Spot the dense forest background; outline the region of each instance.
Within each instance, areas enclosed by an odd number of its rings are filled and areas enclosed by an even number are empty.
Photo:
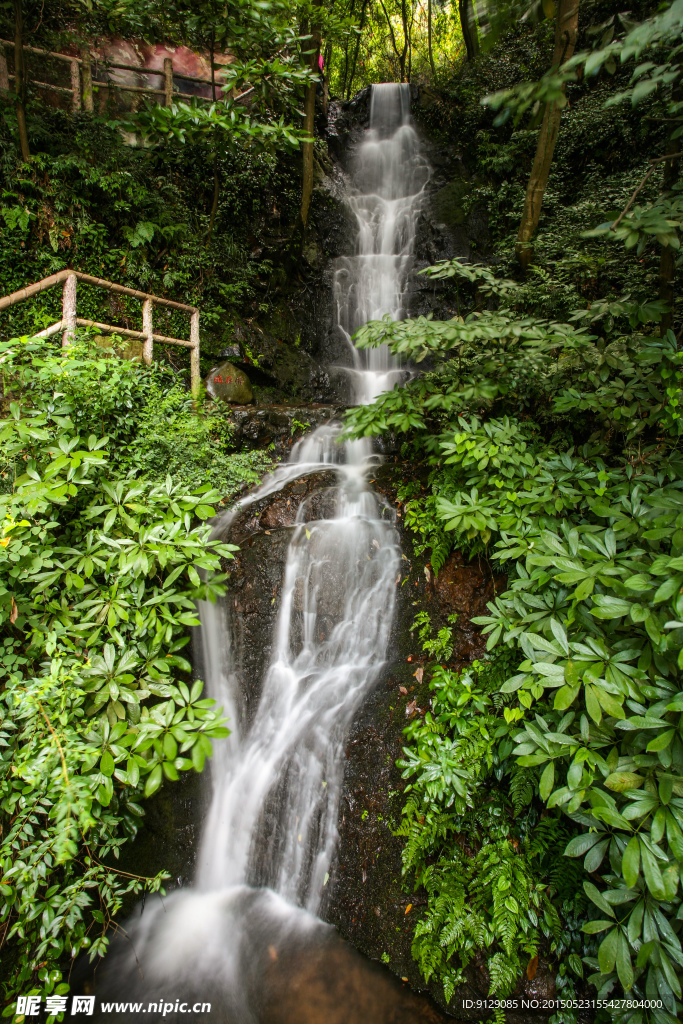
[[[503,4],[353,0],[348,4],[72,2],[0,4],[11,89],[2,92],[0,289],[4,295],[66,266],[202,307],[202,373],[227,353],[252,373],[258,403],[311,401],[316,341],[301,326],[301,298],[319,281],[325,254],[318,230],[329,201],[326,112],[377,80],[411,82],[415,119],[432,153],[444,153],[451,181],[429,197],[434,218],[461,235],[473,218],[485,226],[463,252],[424,270],[448,319],[420,317],[362,328],[358,345],[386,343],[422,370],[406,385],[346,414],[349,432],[398,437],[407,474],[400,497],[418,551],[428,552],[435,574],[454,550],[485,565],[498,581],[498,595],[478,624],[488,636],[488,654],[470,666],[455,661],[459,624],[417,615],[413,629],[426,653],[419,681],[432,707],[407,725],[401,812],[405,877],[423,893],[412,944],[423,977],[450,1004],[472,963],[484,963],[492,996],[507,996],[542,967],[552,973],[559,995],[627,999],[598,1018],[673,1024],[681,1016],[683,811],[683,465],[681,461],[680,275],[683,4],[637,4],[626,13],[607,2]],[[2,635],[2,937],[9,1014],[18,994],[68,992],[69,963],[80,954],[102,955],[125,898],[165,883],[117,871],[118,852],[139,827],[144,801],[185,771],[199,770],[226,726],[183,657],[197,598],[224,594],[231,550],[210,540],[206,519],[270,465],[274,452],[242,445],[226,407],[189,397],[187,365],[166,355],[152,371],[100,349],[92,335],[63,351],[30,335],[60,317],[56,292],[1,313],[3,530],[0,552]],[[99,103],[93,112],[72,112],[34,87],[14,43],[73,53],[115,37],[233,57],[215,102]],[[90,318],[133,324],[139,307],[84,288],[79,303]],[[556,1013],[552,1024],[578,1019],[570,1008]]]

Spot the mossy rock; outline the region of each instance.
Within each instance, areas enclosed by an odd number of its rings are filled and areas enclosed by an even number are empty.
[[[143,343],[135,339],[129,339],[107,334],[108,335],[95,335],[94,339],[97,346],[106,351],[103,354],[107,357],[111,355],[141,363],[143,355]]]
[[[229,362],[225,361],[211,371],[206,379],[207,392],[213,399],[235,404],[246,404],[251,402],[253,398],[252,386],[246,373]]]
[[[448,228],[453,229],[460,226],[465,222],[466,214],[463,207],[464,201],[470,189],[469,183],[463,179],[455,179],[435,193],[432,199],[431,204],[435,219],[442,221]]]

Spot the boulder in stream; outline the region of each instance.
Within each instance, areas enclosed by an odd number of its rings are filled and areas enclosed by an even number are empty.
[[[225,361],[211,371],[206,379],[206,387],[209,394],[213,399],[240,405],[250,403],[254,397],[250,381],[246,373],[229,362]]]

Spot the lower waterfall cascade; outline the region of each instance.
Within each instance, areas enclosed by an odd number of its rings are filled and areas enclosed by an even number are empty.
[[[340,440],[341,424],[328,422],[295,444],[289,459],[264,480],[263,485],[216,521],[214,533],[226,537],[236,515],[300,477],[333,472],[337,483],[326,491],[325,518],[318,518],[310,497],[301,503],[291,532],[270,661],[247,717],[234,662],[230,601],[201,606],[203,674],[208,690],[229,720],[230,738],[215,743],[209,809],[203,826],[195,886],[149,902],[142,915],[126,926],[129,938],[110,958],[109,985],[126,972],[132,989],[165,998],[175,989],[183,998],[191,991],[221,1004],[219,1019],[234,1024],[267,1022],[383,1020],[384,1008],[411,997],[338,939],[334,930],[319,919],[337,843],[337,825],[344,773],[344,747],[355,715],[387,658],[402,556],[393,511],[373,490],[366,477],[377,460],[369,440]],[[356,351],[351,337],[367,320],[405,315],[411,277],[416,226],[429,169],[410,119],[410,86],[384,84],[371,87],[369,127],[355,149],[346,200],[357,225],[355,251],[335,262],[333,289],[337,328],[348,345],[352,366],[348,369],[357,403],[366,403],[396,384],[405,371],[386,348]],[[338,978],[317,1005],[327,1007],[321,1017],[297,1003],[295,1015],[287,1015],[288,1001],[301,971],[311,971],[313,951],[320,958],[320,972]],[[357,1012],[339,979],[355,976]],[[315,991],[320,977],[306,982]]]

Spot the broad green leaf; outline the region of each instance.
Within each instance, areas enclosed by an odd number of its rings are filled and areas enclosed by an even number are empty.
[[[161,765],[157,764],[148,775],[146,780],[144,792],[146,797],[153,795],[160,787],[162,780],[162,770]]]
[[[616,960],[616,968],[619,979],[625,991],[629,991],[632,988],[634,980],[634,974],[630,956],[629,944],[623,932],[619,931],[617,943]]]
[[[591,901],[601,910],[609,916],[614,918],[614,911],[603,895],[594,884],[588,881],[584,881],[583,886],[584,890]]]
[[[604,785],[609,789],[616,792],[622,792],[639,788],[644,784],[644,779],[635,773],[631,772],[613,772],[604,780]]]
[[[596,832],[587,833],[577,836],[569,842],[564,852],[566,856],[575,857],[583,856],[592,847],[604,837],[604,833]]]
[[[587,872],[592,873],[598,870],[603,860],[608,848],[610,841],[609,837],[592,848],[586,855],[584,862],[584,867]]]
[[[552,791],[554,783],[554,764],[551,760],[542,773],[539,785],[539,790],[541,798],[546,802]]]
[[[625,882],[629,888],[633,888],[636,884],[638,878],[640,866],[640,850],[638,836],[633,836],[629,841],[623,855],[622,864],[622,871]]]
[[[640,842],[640,851],[643,874],[648,888],[652,894],[657,899],[666,899],[665,887],[659,866],[655,858],[641,839]]]
[[[110,776],[113,774],[115,767],[115,763],[111,754],[107,749],[102,756],[100,763],[100,771],[106,776]]]
[[[668,729],[649,742],[646,749],[651,752],[657,752],[665,749],[670,745],[673,740],[675,733],[675,729]]]
[[[598,960],[602,974],[608,974],[612,972],[615,966],[617,955],[619,932],[619,928],[613,928],[602,942],[598,950]]]

